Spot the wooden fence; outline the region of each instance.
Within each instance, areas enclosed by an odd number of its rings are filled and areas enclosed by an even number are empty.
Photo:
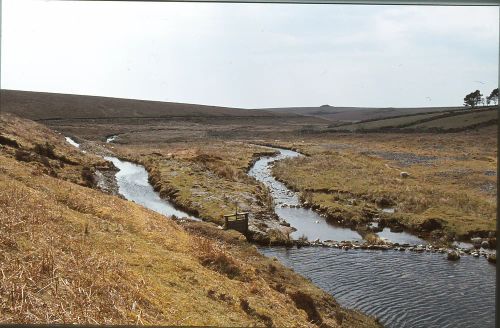
[[[246,235],[248,231],[248,221],[249,213],[247,212],[237,213],[237,212],[234,214],[224,215],[224,228],[225,230],[230,229],[238,231]]]

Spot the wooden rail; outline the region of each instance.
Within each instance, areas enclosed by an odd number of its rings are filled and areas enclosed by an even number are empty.
[[[233,214],[224,215],[224,229],[226,230],[230,229],[238,231],[246,235],[248,231],[248,224],[249,212],[245,212],[239,213],[237,212]]]

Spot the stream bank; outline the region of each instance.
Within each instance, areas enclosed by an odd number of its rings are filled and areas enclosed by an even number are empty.
[[[488,257],[488,250],[463,243],[454,245],[454,250],[432,246],[422,239],[399,229],[392,229],[382,221],[372,223],[373,231],[386,240],[382,245],[371,245],[363,242],[358,233],[329,219],[324,213],[318,213],[309,206],[304,208],[297,194],[272,176],[270,167],[274,161],[301,155],[291,150],[273,148],[281,153],[274,157],[265,157],[255,163],[249,174],[268,186],[275,202],[275,211],[280,218],[297,228],[291,235],[299,241],[297,248],[283,247],[258,247],[263,254],[275,257],[291,268],[309,278],[316,284],[333,295],[343,305],[377,317],[385,326],[397,328],[406,327],[417,328],[440,327],[494,327],[496,267],[478,257]],[[447,252],[456,252],[460,261],[447,261]],[[304,245],[317,247],[299,247]]]

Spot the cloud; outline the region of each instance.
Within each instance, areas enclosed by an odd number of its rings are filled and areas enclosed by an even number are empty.
[[[381,106],[459,105],[464,94],[477,86],[473,80],[487,81],[481,87],[485,90],[493,89],[497,84],[498,56],[498,12],[497,8],[462,7],[378,6],[247,4],[71,2],[3,0],[2,65],[2,88],[74,93],[209,104],[242,107],[310,106],[326,103],[334,105]],[[426,97],[432,97],[432,105]]]

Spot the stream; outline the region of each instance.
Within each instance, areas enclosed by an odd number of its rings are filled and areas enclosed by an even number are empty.
[[[347,240],[361,241],[362,237],[357,232],[353,230],[329,223],[317,213],[310,209],[299,207],[300,203],[298,195],[294,192],[290,190],[282,183],[276,180],[272,175],[270,167],[274,161],[302,156],[301,154],[290,150],[271,148],[280,152],[277,156],[271,157],[264,157],[258,160],[251,168],[248,174],[257,180],[264,183],[269,189],[275,205],[275,211],[278,216],[289,223],[298,230],[290,235],[295,239],[304,236],[310,240],[314,240],[318,239],[323,240],[334,240],[338,241]]]
[[[130,162],[121,160],[115,157],[105,155],[104,159],[113,163],[115,167],[119,170],[115,176],[118,186],[118,192],[127,199],[143,206],[163,215],[171,217],[200,221],[202,220],[176,208],[174,204],[160,197],[159,193],[156,192],[148,180],[148,173],[143,166]],[[80,144],[69,137],[65,137],[67,142],[76,148],[80,148]],[[108,138],[105,142],[110,143],[117,137],[113,136]]]
[[[485,260],[466,255],[456,262],[446,260],[444,254],[367,250],[346,250],[318,247],[288,248],[275,246],[271,247],[259,247],[259,251],[267,256],[278,258],[282,263],[308,278],[319,287],[333,295],[341,305],[375,316],[387,327],[410,327],[415,328],[450,327],[485,328],[494,327],[495,309],[495,290],[496,268]],[[305,235],[308,239],[361,241],[361,236],[355,231],[329,223],[314,211],[300,207],[298,195],[272,177],[270,166],[276,160],[302,155],[294,151],[272,148],[280,152],[278,156],[260,158],[249,171],[249,175],[264,183],[270,189],[278,216],[298,229],[291,235],[296,238]],[[148,181],[148,174],[144,167],[112,157],[106,157],[120,170],[116,175],[120,193],[126,198],[162,214],[199,220],[177,209],[169,202],[160,198]],[[388,231],[379,233],[390,240],[415,243],[425,241],[406,233],[393,233]]]
[[[192,220],[201,221],[201,219],[192,216],[182,211],[175,208],[173,204],[161,198],[148,181],[148,174],[146,170],[143,166],[129,162],[121,160],[115,157],[104,157],[104,159],[112,162],[119,170],[116,174],[116,180],[119,188],[118,192],[127,199],[166,216],[174,216],[177,218],[186,218]]]
[[[319,287],[332,294],[341,305],[378,317],[383,326],[396,328],[403,327],[420,328],[443,327],[485,328],[494,327],[495,311],[495,288],[496,270],[495,266],[483,259],[466,256],[455,262],[446,260],[445,254],[371,250],[353,250],[345,251],[337,248],[317,247],[289,248],[273,246],[275,247],[259,247],[260,252],[267,256],[278,258],[282,263],[308,278]],[[270,167],[274,161],[286,158],[303,156],[291,150],[272,148],[280,153],[276,157],[261,157],[249,171],[249,175],[264,183],[268,187],[275,202],[275,210],[279,217],[288,222],[297,229],[292,236],[297,238],[304,235],[310,240],[344,240],[357,241],[361,239],[357,232],[329,223],[314,211],[300,207],[298,195],[272,176]],[[392,242],[426,245],[425,241],[406,232],[396,233],[387,228],[378,235]]]

